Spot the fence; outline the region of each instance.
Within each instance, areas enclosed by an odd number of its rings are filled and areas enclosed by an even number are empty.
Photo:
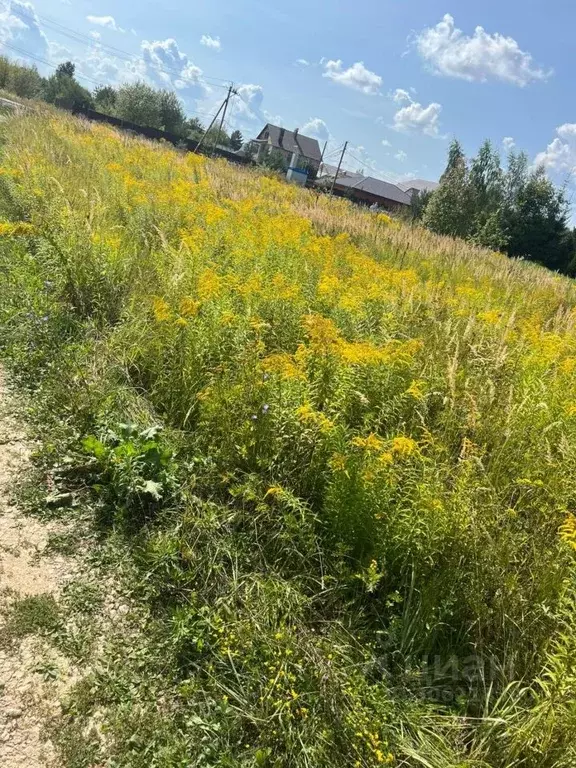
[[[74,115],[81,115],[90,120],[109,124],[124,130],[129,131],[153,140],[163,140],[175,146],[194,152],[199,141],[186,138],[173,133],[150,127],[140,125],[87,108],[77,107],[71,110]],[[252,163],[251,159],[237,154],[222,147],[214,147],[202,146],[199,151],[203,154],[212,154],[236,163],[247,165]]]

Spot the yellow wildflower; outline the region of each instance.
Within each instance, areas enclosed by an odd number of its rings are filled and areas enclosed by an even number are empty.
[[[180,313],[182,317],[191,317],[195,316],[198,312],[202,303],[189,297],[183,297],[180,303]]]
[[[165,300],[159,297],[158,297],[153,300],[153,311],[155,319],[159,322],[163,322],[168,320],[171,318],[171,314],[169,306]]]
[[[411,455],[418,451],[418,446],[417,442],[410,438],[402,436],[400,436],[393,439],[391,450],[394,455],[403,458]]]
[[[373,433],[371,433],[366,437],[359,437],[353,438],[352,443],[354,446],[365,449],[368,452],[374,452],[381,451],[384,446],[383,441]]]
[[[559,529],[560,538],[573,549],[576,550],[576,516],[572,513],[567,513],[564,521]]]

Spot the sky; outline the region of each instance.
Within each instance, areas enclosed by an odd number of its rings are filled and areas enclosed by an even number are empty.
[[[576,121],[573,39],[576,25],[576,3],[565,0],[467,0],[365,0],[356,4],[343,0],[292,0],[282,3],[260,0],[173,0],[166,4],[145,0],[0,0],[0,52],[36,65],[46,75],[60,62],[69,59],[76,63],[78,80],[87,87],[139,80],[176,90],[189,114],[209,123],[232,81],[236,89],[227,117],[227,129],[240,129],[246,139],[256,136],[266,122],[272,122],[327,142],[326,161],[335,165],[344,141],[350,142],[342,167],[397,182],[412,178],[438,179],[444,168],[449,140],[456,136],[471,156],[486,137],[506,155],[510,149],[525,150],[533,163],[543,163],[552,179],[576,191],[572,173],[576,166]]]

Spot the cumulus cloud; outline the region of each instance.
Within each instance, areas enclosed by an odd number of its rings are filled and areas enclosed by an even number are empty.
[[[105,16],[100,16],[88,15],[86,18],[89,23],[107,28],[113,30],[113,31],[124,32],[122,28],[118,26],[114,17],[109,15]]]
[[[9,0],[0,7],[0,43],[7,43],[12,42],[22,49],[36,56],[45,56],[49,49],[49,44],[45,35],[41,30],[39,20],[33,5],[25,0]],[[11,55],[18,55],[18,52],[11,52]]]
[[[559,173],[576,173],[576,124],[572,123],[567,123],[560,126],[556,129],[556,136],[544,151],[537,154],[534,163],[536,166],[541,165],[545,167],[547,171]]]
[[[339,84],[359,91],[366,94],[373,95],[378,93],[382,84],[382,77],[371,71],[365,67],[364,63],[360,61],[353,64],[349,68],[344,68],[342,60],[329,60],[322,62],[325,70],[322,76],[330,79]]]
[[[221,42],[219,37],[212,37],[209,35],[202,35],[200,39],[200,44],[206,47],[219,51],[221,50]]]
[[[383,139],[381,143],[383,147],[390,147],[392,146],[390,141],[386,139]]]
[[[151,41],[143,40],[141,46],[144,75],[151,80],[180,89],[195,87],[201,89],[207,89],[202,76],[202,70],[190,60],[188,56],[180,50],[176,41],[172,37],[164,40]]]
[[[393,129],[404,132],[418,132],[436,138],[440,136],[439,130],[440,126],[439,120],[442,107],[439,103],[434,102],[426,106],[416,102],[412,102],[398,110],[394,116]]]
[[[523,87],[534,81],[546,79],[550,73],[534,63],[531,53],[523,51],[512,37],[507,37],[499,33],[489,34],[480,26],[476,27],[472,36],[465,35],[463,31],[455,27],[454,17],[447,13],[436,26],[425,29],[416,36],[415,45],[420,55],[432,68],[436,74],[472,81],[485,82],[489,80],[498,80]]]
[[[311,118],[301,129],[302,134],[318,139],[320,141],[328,141],[330,137],[330,133],[326,124],[321,118]]]
[[[506,152],[509,152],[513,150],[515,146],[515,142],[514,138],[510,137],[504,137],[502,141],[502,143],[503,147]]]
[[[407,102],[411,102],[412,98],[409,93],[409,92],[401,88],[397,88],[392,94],[392,99],[397,103]]]

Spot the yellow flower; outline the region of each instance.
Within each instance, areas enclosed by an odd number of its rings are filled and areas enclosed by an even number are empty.
[[[354,446],[365,449],[368,452],[374,452],[381,451],[384,446],[383,441],[373,433],[371,433],[366,437],[359,437],[353,438],[352,443]]]
[[[572,513],[567,513],[564,521],[559,529],[559,533],[561,540],[568,544],[572,549],[576,550],[576,516]]]
[[[410,438],[402,436],[400,436],[393,439],[391,450],[394,455],[400,457],[407,457],[417,452],[418,450],[418,446],[417,442]]]
[[[171,318],[171,314],[169,306],[165,300],[159,297],[158,297],[153,300],[153,311],[155,319],[159,322],[163,322],[168,320]]]
[[[330,458],[329,465],[333,471],[345,471],[346,467],[346,456],[340,453],[336,453]]]
[[[419,400],[423,400],[425,395],[425,391],[426,383],[422,380],[413,380],[410,385],[406,391],[406,394],[411,395],[414,399]]]
[[[180,306],[180,313],[182,317],[191,317],[195,316],[198,312],[202,303],[189,297],[185,297],[181,299]]]
[[[24,222],[17,222],[13,223],[7,222],[0,222],[0,237],[16,237],[30,235],[34,233],[34,228],[30,223]]]
[[[296,362],[294,356],[284,353],[275,353],[263,359],[261,365],[263,370],[267,373],[274,373],[285,379],[291,379],[304,378],[303,374]]]

